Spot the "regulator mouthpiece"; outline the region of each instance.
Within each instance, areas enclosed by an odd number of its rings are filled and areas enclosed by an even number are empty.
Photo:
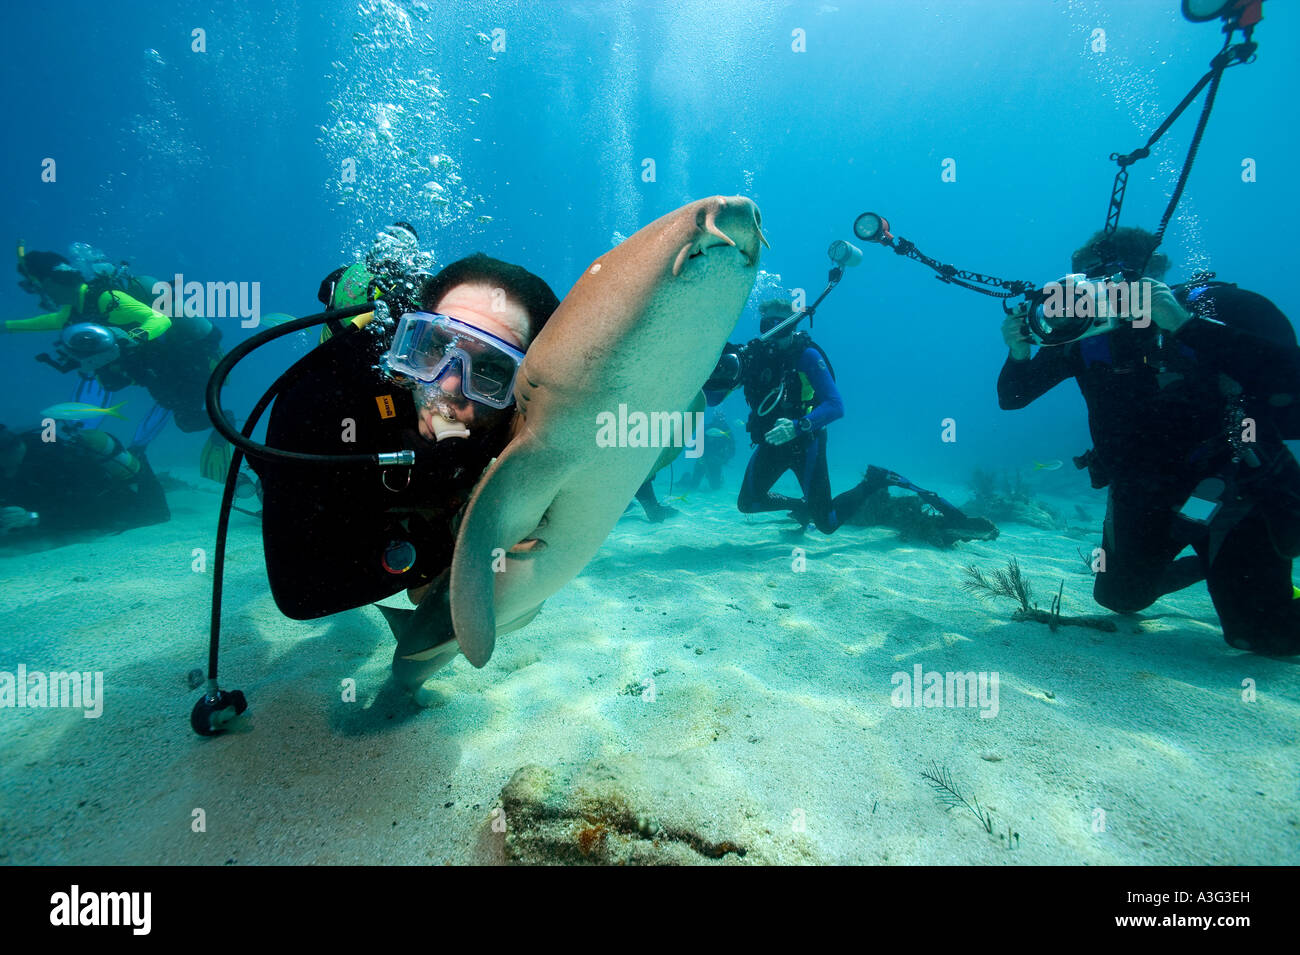
[[[440,442],[448,438],[466,438],[470,437],[470,431],[463,423],[445,418],[440,414],[436,413],[431,416],[431,425],[436,441]]]

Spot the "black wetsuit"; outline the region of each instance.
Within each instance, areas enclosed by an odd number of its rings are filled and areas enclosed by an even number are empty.
[[[331,455],[415,450],[415,467],[392,466],[308,464],[253,458],[249,462],[262,480],[264,553],[273,596],[282,613],[294,619],[311,619],[381,600],[402,590],[429,583],[449,567],[455,538],[453,521],[488,462],[506,446],[511,414],[464,439],[451,438],[436,444],[420,437],[414,397],[378,370],[389,340],[377,323],[332,336],[292,367],[270,413],[266,444],[281,450]]]
[[[1008,359],[998,379],[999,404],[1005,409],[1020,409],[1067,378],[1075,378],[1086,402],[1094,448],[1090,456],[1094,487],[1110,487],[1103,537],[1105,571],[1096,575],[1094,595],[1098,603],[1119,613],[1140,611],[1165,594],[1205,579],[1229,645],[1279,655],[1300,652],[1300,602],[1292,599],[1291,562],[1300,551],[1300,468],[1282,440],[1300,433],[1300,352],[1291,323],[1269,300],[1234,286],[1203,283],[1175,291],[1193,317],[1174,335],[1160,335],[1158,328],[1125,329],[1058,347],[1043,347],[1029,360]],[[1208,528],[1178,514],[1201,481],[1214,476],[1227,480],[1230,494]],[[1254,423],[1256,440],[1234,448],[1227,437]],[[1173,559],[1189,543],[1197,556]]]
[[[764,343],[755,347],[742,384],[751,413],[746,427],[756,448],[744,475],[737,505],[742,514],[781,510],[793,511],[800,522],[812,522],[822,533],[833,534],[862,502],[868,493],[862,484],[832,499],[828,473],[826,425],[843,416],[843,404],[824,353],[803,333],[798,333],[788,350]],[[777,446],[767,442],[765,436],[781,417],[796,423],[796,436],[790,441]],[[786,471],[794,472],[804,496],[800,499],[772,493],[771,488]],[[807,431],[799,426],[806,421]]]

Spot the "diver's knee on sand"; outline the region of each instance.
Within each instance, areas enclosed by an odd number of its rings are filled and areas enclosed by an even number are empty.
[[[1098,574],[1094,589],[1094,600],[1101,606],[1116,613],[1127,614],[1137,613],[1145,609],[1162,596],[1155,587],[1138,588],[1133,586],[1115,585],[1110,582],[1111,578]]]

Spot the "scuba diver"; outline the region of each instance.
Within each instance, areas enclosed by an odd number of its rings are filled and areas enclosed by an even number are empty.
[[[706,478],[711,490],[719,490],[722,484],[722,467],[733,458],[735,453],[735,441],[731,432],[731,426],[721,409],[715,409],[706,427],[702,452],[691,472],[683,477],[680,483],[682,488],[688,491],[696,490]]]
[[[162,487],[151,469],[142,448],[126,449],[116,437],[103,430],[86,430],[73,425],[48,435],[39,429],[19,433],[0,426],[0,534],[22,531],[122,530],[165,522],[171,517]]]
[[[806,332],[794,332],[792,301],[774,298],[760,304],[760,337],[743,346],[728,344],[705,389],[712,405],[720,402],[727,391],[741,385],[750,413],[746,427],[756,448],[747,466],[736,506],[743,514],[786,510],[804,532],[810,523],[829,535],[855,516],[869,497],[892,486],[914,491],[944,524],[978,538],[996,537],[997,530],[986,520],[968,517],[936,493],[922,489],[893,472],[872,465],[860,483],[832,498],[828,473],[826,427],[843,416],[844,407],[828,357]],[[793,471],[804,495],[800,499],[772,493],[771,488],[786,471]]]
[[[112,393],[135,383],[146,388],[162,410],[150,416],[154,434],[166,421],[165,411],[170,411],[180,431],[191,433],[210,427],[204,404],[204,385],[220,357],[220,330],[203,317],[181,315],[171,318],[151,308],[153,279],[131,275],[101,258],[83,264],[84,272],[59,253],[40,251],[28,252],[19,244],[17,269],[22,277],[19,284],[26,291],[38,295],[47,313],[26,319],[3,322],[5,332],[58,331],[57,358],[43,353],[37,359],[65,373],[77,369],[84,382],[97,381],[99,388],[95,398],[106,402]],[[78,400],[86,398],[85,388],[78,388]]]
[[[411,693],[459,651],[450,623],[448,582],[457,518],[484,469],[506,446],[514,425],[513,382],[524,352],[560,303],[544,280],[516,265],[477,253],[448,265],[424,283],[417,300],[407,303],[391,293],[375,301],[375,309],[352,318],[286,373],[271,410],[266,445],[281,451],[333,455],[399,448],[414,450],[414,464],[377,470],[311,465],[275,458],[249,458],[261,479],[264,553],[273,597],[282,613],[294,619],[312,619],[380,601],[405,589],[416,610],[379,607],[399,641],[393,657],[394,680]]]
[[[1162,282],[1169,264],[1153,232],[1129,227],[1097,233],[1072,255],[1073,280],[1113,283],[1114,276],[1149,287],[1149,315],[1127,318],[1099,294],[1097,317],[1059,343],[1052,321],[1032,299],[1009,314],[1001,329],[1010,352],[996,383],[1002,409],[1023,408],[1067,378],[1074,378],[1086,403],[1093,448],[1075,461],[1088,469],[1094,488],[1109,487],[1100,566],[1095,578],[1094,599],[1112,611],[1134,614],[1162,597],[1204,579],[1229,646],[1264,654],[1300,654],[1300,598],[1291,581],[1292,560],[1300,551],[1300,467],[1282,440],[1300,437],[1300,353],[1291,322],[1266,298],[1203,274],[1172,288]],[[1196,554],[1176,557],[1188,545]]]

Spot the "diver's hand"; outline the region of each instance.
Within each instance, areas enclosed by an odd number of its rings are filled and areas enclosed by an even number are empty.
[[[1179,303],[1168,285],[1157,280],[1146,279],[1142,281],[1150,286],[1150,293],[1148,299],[1151,309],[1151,318],[1159,328],[1166,332],[1175,333],[1192,318],[1190,313]]]
[[[795,436],[796,432],[794,424],[789,418],[779,418],[772,429],[765,436],[766,443],[777,446],[790,442]]]
[[[1028,332],[1025,320],[1028,309],[1027,303],[1022,302],[1019,306],[1007,315],[1002,324],[1002,335],[1010,351],[1012,359],[1019,361],[1027,360],[1031,354],[1031,341],[1028,337]]]

